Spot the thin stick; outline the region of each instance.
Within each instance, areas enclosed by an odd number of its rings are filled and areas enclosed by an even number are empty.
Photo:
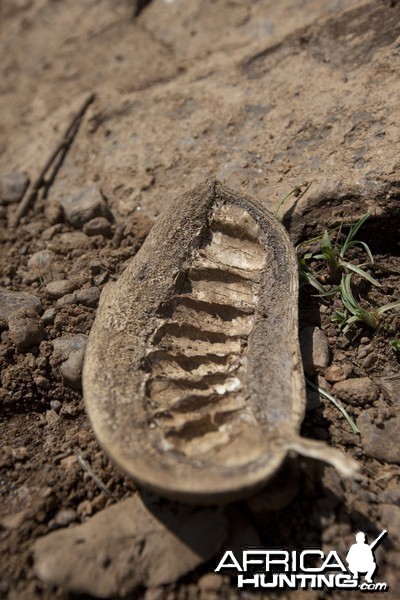
[[[77,459],[80,464],[82,467],[89,475],[97,485],[108,497],[113,498],[113,496],[109,489],[108,489],[102,481],[93,471],[88,463],[83,458],[80,454],[76,452]]]
[[[76,134],[77,134],[81,120],[89,106],[95,100],[95,94],[90,94],[83,103],[78,113],[73,117],[64,134],[62,139],[53,151],[40,172],[38,176],[28,188],[20,201],[16,211],[9,222],[9,228],[15,228],[19,223],[21,219],[27,212],[31,204],[36,198],[40,189],[44,186],[46,197],[48,189],[53,182],[58,171]],[[48,180],[44,179],[47,173],[58,157],[56,166]]]

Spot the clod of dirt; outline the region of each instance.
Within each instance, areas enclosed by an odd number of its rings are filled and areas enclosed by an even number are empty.
[[[111,214],[102,195],[96,186],[87,186],[78,190],[73,195],[62,197],[60,201],[66,221],[76,228],[82,228],[84,224],[92,220],[93,218],[101,216],[111,218]]]
[[[72,281],[67,279],[58,280],[48,283],[45,288],[46,293],[49,297],[54,299],[58,299],[66,295],[72,293],[76,289],[77,285],[76,283]]]
[[[32,307],[21,307],[11,315],[8,321],[10,337],[14,343],[18,351],[22,352],[27,350],[33,346],[38,345],[43,340],[45,331],[44,324],[37,312]]]
[[[338,382],[333,385],[333,393],[339,396],[339,398],[356,406],[362,406],[371,403],[377,399],[379,394],[379,390],[376,384],[368,377],[361,377],[359,378],[353,378]]]
[[[0,287],[0,327],[7,327],[10,316],[17,310],[23,307],[30,307],[37,312],[35,313],[41,314],[43,310],[40,300],[34,295],[24,292],[18,292],[10,291]]]
[[[58,338],[53,341],[54,355],[54,360],[60,364],[60,370],[66,384],[73,389],[80,389],[84,354],[87,341],[87,336],[82,334],[77,334],[72,337],[64,337]]]
[[[22,197],[29,184],[29,178],[23,173],[16,172],[4,174],[0,178],[0,203],[5,204],[16,202],[18,202]]]
[[[399,443],[400,435],[400,415],[388,419],[375,421],[374,418],[374,409],[369,409],[361,413],[357,420],[358,425],[361,431],[361,440],[364,451],[370,456],[382,461],[386,461],[390,463],[400,463],[400,447]]]
[[[90,241],[89,237],[82,232],[78,231],[62,233],[53,238],[49,244],[48,248],[60,254],[67,253],[68,251],[80,249],[81,250],[87,249],[90,245]]]
[[[63,222],[63,210],[61,204],[54,200],[47,203],[44,210],[45,217],[50,224],[53,225]]]
[[[315,374],[317,370],[326,368],[329,363],[329,346],[327,338],[324,332],[317,327],[305,327],[300,332],[300,344],[304,370],[309,375]]]
[[[126,594],[141,585],[154,587],[173,582],[207,560],[211,559],[222,546],[227,536],[227,525],[225,517],[215,509],[191,509],[177,505],[161,504],[147,504],[137,495],[98,513],[83,525],[54,532],[36,541],[33,547],[36,574],[45,582],[62,587],[68,591],[86,593],[99,598],[107,598]]]
[[[85,224],[83,228],[84,233],[89,236],[102,235],[105,237],[110,237],[112,232],[110,222],[104,217],[95,217]]]
[[[352,372],[352,367],[348,364],[333,364],[327,368],[324,372],[324,377],[328,382],[333,383],[346,380]]]

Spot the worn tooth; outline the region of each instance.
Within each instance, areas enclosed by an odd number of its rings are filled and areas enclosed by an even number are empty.
[[[140,484],[173,499],[201,502],[230,501],[245,495],[264,483],[276,472],[290,450],[314,457],[318,453],[337,467],[341,464],[338,452],[331,458],[326,446],[300,438],[299,431],[305,408],[305,389],[298,343],[297,316],[298,273],[295,252],[283,227],[271,214],[251,199],[239,195],[214,180],[209,180],[177,201],[156,223],[142,247],[116,284],[105,287],[86,351],[83,379],[86,406],[97,436],[107,452]],[[344,473],[355,471],[348,459],[342,464]]]
[[[236,282],[232,283],[219,282],[204,280],[190,280],[191,290],[187,295],[190,298],[211,305],[227,305],[232,308],[236,308],[244,312],[254,312],[254,308],[256,295],[251,286],[245,283]]]
[[[253,319],[251,315],[235,314],[225,315],[224,312],[218,311],[216,306],[211,307],[206,304],[200,305],[200,304],[183,297],[177,307],[173,317],[175,322],[186,325],[202,323],[205,332],[209,332],[229,336],[247,336],[252,329]]]
[[[203,256],[210,260],[216,261],[222,265],[253,271],[260,270],[263,266],[266,259],[265,251],[257,244],[248,240],[244,240],[227,235],[219,231],[212,232],[211,241],[202,248],[201,256]]]

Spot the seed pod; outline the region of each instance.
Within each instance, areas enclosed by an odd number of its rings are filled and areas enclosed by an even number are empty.
[[[251,199],[236,193],[212,179],[181,197],[157,221],[139,252],[116,283],[108,285],[102,293],[99,309],[89,337],[84,366],[83,385],[87,410],[98,439],[109,455],[140,484],[166,497],[190,502],[205,503],[232,500],[246,495],[267,481],[278,469],[289,450],[331,462],[346,476],[357,470],[354,461],[323,443],[301,438],[299,432],[305,409],[305,387],[298,340],[298,272],[294,250],[283,226],[266,210]]]

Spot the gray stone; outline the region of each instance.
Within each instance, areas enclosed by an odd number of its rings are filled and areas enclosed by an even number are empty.
[[[400,415],[388,419],[384,421],[376,422],[374,420],[375,409],[370,409],[362,412],[358,418],[357,423],[361,432],[361,441],[365,453],[381,461],[392,463],[400,463],[400,446],[399,442],[400,436]]]
[[[20,308],[25,307],[30,307],[39,314],[43,313],[43,309],[39,298],[31,294],[23,292],[14,292],[0,287],[0,327],[6,327],[11,314]]]
[[[97,217],[110,217],[111,215],[106,203],[102,195],[96,186],[92,185],[80,189],[70,196],[66,196],[60,199],[60,203],[62,207],[65,219],[75,228],[81,228],[86,223]]]
[[[44,334],[44,324],[37,312],[32,307],[23,307],[12,313],[8,321],[10,337],[14,343],[18,351],[25,351],[33,346],[37,345],[43,340]]]
[[[89,287],[64,296],[58,300],[56,304],[56,308],[58,309],[64,306],[74,304],[82,304],[88,307],[96,307],[98,303],[100,296],[100,290],[96,287]]]
[[[53,324],[56,316],[57,314],[57,309],[52,307],[53,308],[46,309],[46,310],[41,317],[44,324],[47,325]]]
[[[46,293],[49,297],[54,299],[58,299],[72,292],[76,289],[77,285],[76,283],[70,280],[66,279],[61,279],[63,280],[58,280],[48,283],[45,288]]]
[[[84,355],[87,342],[87,336],[82,334],[77,334],[71,337],[65,337],[57,338],[53,341],[54,355],[54,360],[60,364],[60,370],[66,384],[73,389],[81,389],[81,379]]]
[[[156,501],[151,505],[147,504],[137,495],[105,509],[81,525],[53,532],[36,541],[33,546],[35,572],[39,578],[49,584],[61,587],[67,591],[88,594],[100,598],[105,598],[128,595],[139,586],[154,587],[174,582],[185,574],[211,558],[219,551],[227,536],[227,523],[221,512],[213,508],[193,508]]]
[[[86,223],[83,228],[84,233],[89,236],[102,235],[106,237],[110,237],[112,232],[111,225],[108,219],[104,217],[96,217],[87,223]]]
[[[375,383],[369,377],[361,377],[359,378],[353,378],[338,382],[334,384],[332,389],[334,395],[338,395],[340,399],[356,406],[362,406],[366,404],[371,403],[377,399],[379,394],[379,390]]]
[[[15,172],[5,174],[0,177],[0,199],[3,204],[18,202],[23,196],[29,184],[29,178],[23,173]]]
[[[306,327],[300,331],[300,344],[303,362],[304,371],[309,375],[314,375],[317,370],[326,368],[329,363],[329,346],[327,338],[324,332],[317,327]]]

